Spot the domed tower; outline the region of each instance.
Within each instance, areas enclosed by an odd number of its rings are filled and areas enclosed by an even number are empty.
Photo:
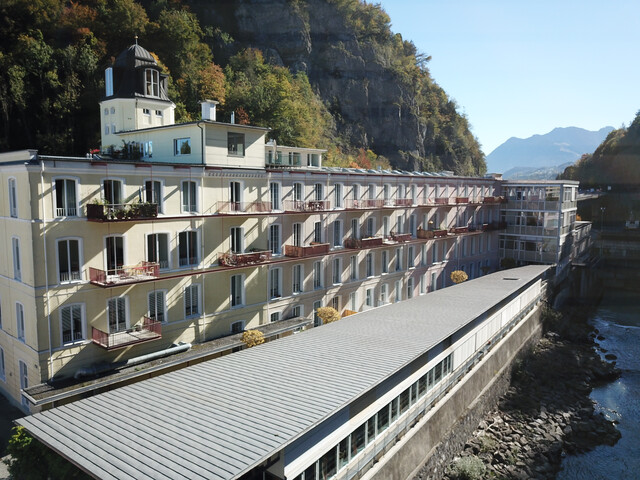
[[[168,83],[168,76],[162,73],[155,59],[146,49],[138,45],[137,41],[118,55],[113,65],[105,70],[105,97],[100,103],[101,131],[101,144],[103,150],[110,146],[121,147],[123,142],[116,133],[120,132],[174,124],[174,116],[175,104],[167,97]]]

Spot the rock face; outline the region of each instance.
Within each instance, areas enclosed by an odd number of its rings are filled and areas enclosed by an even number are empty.
[[[366,7],[356,1],[331,2],[326,0],[230,0],[219,2],[193,0],[192,5],[203,23],[212,25],[230,34],[234,38],[233,51],[251,47],[262,50],[267,60],[307,74],[313,86],[328,107],[336,122],[339,134],[353,145],[372,150],[389,158],[393,165],[410,170],[447,168],[461,174],[485,173],[484,157],[476,140],[469,131],[467,121],[456,112],[455,105],[429,76],[425,69],[418,73],[415,47],[390,31],[387,16],[375,7]],[[365,27],[356,32],[348,12],[362,17]],[[413,67],[402,66],[401,56],[413,59]]]

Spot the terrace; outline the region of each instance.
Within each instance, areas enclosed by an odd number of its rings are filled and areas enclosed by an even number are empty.
[[[153,321],[151,318],[144,316],[142,324],[132,326],[133,327],[110,333],[102,331],[92,326],[92,342],[108,350],[113,350],[126,347],[132,345],[159,339],[162,337],[161,322]]]
[[[86,216],[89,221],[105,222],[106,221],[117,221],[140,220],[157,218],[158,212],[158,204],[154,203],[141,202],[135,202],[131,203],[114,204],[98,203],[86,204]]]
[[[89,267],[89,279],[90,283],[103,287],[110,287],[114,286],[141,282],[142,281],[155,279],[159,277],[159,264],[155,262],[150,262],[142,261],[135,265],[121,266],[105,271],[97,268]]]
[[[272,251],[267,250],[258,250],[253,252],[243,253],[239,253],[229,252],[219,255],[218,260],[219,265],[226,267],[240,267],[250,265],[265,263],[271,260]]]
[[[256,201],[252,202],[238,202],[222,201],[217,203],[217,211],[222,214],[245,213],[265,213],[271,211],[271,203],[269,202]]]

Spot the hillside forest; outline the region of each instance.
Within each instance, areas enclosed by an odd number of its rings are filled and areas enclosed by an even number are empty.
[[[104,70],[120,52],[136,41],[154,55],[170,78],[170,96],[176,105],[176,122],[195,120],[199,114],[198,100],[208,98],[220,101],[219,120],[228,121],[233,110],[240,122],[272,128],[270,136],[280,144],[329,149],[325,159],[328,165],[436,171],[447,169],[461,175],[482,175],[486,168],[480,145],[470,131],[467,118],[457,112],[457,106],[429,75],[428,57],[417,51],[415,45],[390,29],[390,19],[380,6],[357,0],[224,0],[213,2],[203,0],[4,0],[0,5],[0,152],[33,147],[43,154],[82,155],[99,146],[99,103],[104,93]]]

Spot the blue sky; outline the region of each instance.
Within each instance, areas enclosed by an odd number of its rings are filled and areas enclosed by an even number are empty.
[[[419,51],[432,57],[429,66],[432,77],[458,103],[458,111],[465,114],[486,155],[510,137],[526,138],[535,134],[544,134],[556,127],[576,126],[594,131],[609,125],[617,128],[632,121],[640,107],[640,0],[529,1],[515,0],[384,0],[379,2],[390,17],[393,31],[414,42]]]

